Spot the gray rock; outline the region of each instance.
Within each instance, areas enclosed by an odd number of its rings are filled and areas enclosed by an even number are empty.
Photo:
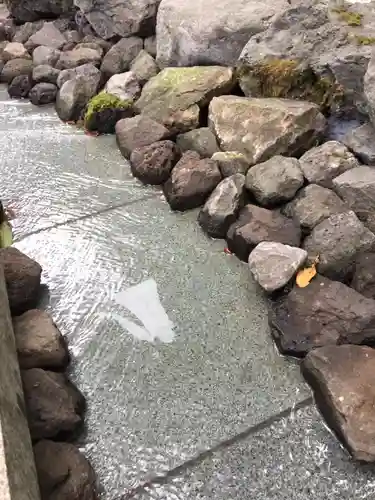
[[[249,259],[249,266],[254,278],[261,287],[267,292],[273,292],[282,288],[288,283],[307,259],[307,252],[299,248],[276,242],[271,242],[265,241],[258,244],[250,254]]]
[[[8,93],[10,97],[19,99],[27,97],[31,89],[32,85],[32,81],[29,75],[19,75],[13,79],[10,83],[8,87]]]
[[[233,88],[234,82],[233,69],[215,66],[209,67],[177,68],[166,68],[148,82],[143,88],[141,96],[136,105],[138,111],[163,124],[173,132],[184,132],[199,127],[199,106],[206,106],[213,96],[225,94]]]
[[[234,66],[243,48],[251,36],[264,30],[268,25],[271,18],[276,14],[283,11],[288,5],[287,0],[277,0],[271,3],[265,1],[251,0],[162,0],[159,8],[156,28],[157,34],[157,61],[160,67],[173,66],[216,65]]]
[[[61,54],[60,51],[51,47],[39,46],[34,49],[33,54],[33,62],[34,66],[46,65],[55,66]]]
[[[43,25],[43,21],[39,20],[38,21],[32,22],[27,22],[17,27],[16,31],[12,39],[13,42],[17,42],[25,44],[32,35],[40,29]]]
[[[27,50],[24,46],[23,44],[16,42],[10,42],[5,45],[5,46],[2,52],[1,60],[2,59],[4,63],[10,60],[19,58],[22,59],[31,59],[31,57]]]
[[[115,36],[128,37],[131,35],[138,35],[142,37],[146,37],[155,34],[156,15],[160,0],[130,0],[126,1],[110,0],[74,0],[75,5],[80,8],[96,33],[101,37],[107,40]]]
[[[90,41],[84,42],[82,41],[74,46],[71,50],[86,49],[91,49],[97,51],[100,55],[100,57],[103,57],[104,53],[104,49],[103,48],[100,44],[95,41]]]
[[[160,70],[153,57],[144,50],[141,50],[131,64],[130,69],[136,76],[141,85],[143,85],[150,79],[158,74]]]
[[[57,86],[52,83],[41,82],[36,84],[29,92],[29,98],[32,104],[39,106],[39,105],[43,105],[50,104],[55,102],[58,90]]]
[[[365,124],[348,132],[344,137],[342,141],[357,158],[363,163],[369,165],[375,166],[375,131],[373,127],[369,124]]]
[[[11,19],[1,19],[0,22],[0,40],[3,41],[11,41],[16,31],[16,27],[14,21]]]
[[[56,49],[61,49],[67,41],[63,34],[58,30],[52,22],[46,22],[40,30],[35,33],[29,38],[28,42],[35,46],[45,46],[50,47]]]
[[[336,141],[329,141],[306,152],[300,159],[300,166],[306,179],[311,183],[317,184],[328,188],[332,188],[332,183],[333,179],[346,171],[360,165],[357,160],[351,152],[342,144]]]
[[[156,58],[157,53],[156,40],[156,35],[151,35],[153,36],[147,37],[144,41],[144,49],[154,58]]]
[[[115,74],[129,71],[132,60],[133,61],[143,48],[143,42],[141,38],[135,37],[130,37],[128,38],[124,38],[111,47],[104,57],[100,68],[103,73],[109,77]]]
[[[115,128],[117,144],[123,156],[128,159],[134,150],[150,145],[158,141],[169,138],[169,131],[162,125],[151,119],[146,116],[139,115],[134,117],[123,119],[117,122]]]
[[[239,214],[238,220],[230,226],[226,238],[229,249],[241,260],[247,262],[250,252],[260,243],[264,241],[275,242],[279,242],[288,245],[298,247],[301,239],[301,232],[300,228],[296,222],[283,216],[279,212],[270,210],[249,204],[242,209]]]
[[[294,219],[300,224],[303,229],[309,232],[318,224],[331,215],[349,211],[347,205],[332,191],[315,184],[311,184],[300,190],[296,197],[281,210],[285,215]]]
[[[177,161],[178,157],[175,144],[169,140],[163,140],[136,149],[131,153],[130,162],[132,174],[146,184],[157,185],[164,184],[168,179],[173,168]]]
[[[32,74],[32,78],[35,83],[42,83],[40,82],[56,84],[60,71],[56,69],[49,65],[41,65],[34,67]]]
[[[220,170],[223,177],[228,177],[237,173],[246,174],[248,170],[250,165],[246,158],[242,153],[236,152],[220,152],[213,153],[212,159],[217,162]]]
[[[123,73],[114,75],[108,80],[105,86],[105,90],[106,92],[116,96],[125,101],[130,100],[134,101],[140,96],[141,92],[141,87],[137,78],[135,74],[131,71]]]
[[[258,203],[263,206],[273,205],[290,200],[294,197],[299,188],[303,185],[304,179],[297,159],[293,158],[289,158],[277,155],[263,163],[254,166],[248,170],[246,177],[246,187],[253,195]]]
[[[81,40],[81,36],[77,30],[70,30],[66,31],[63,31],[63,33],[66,43],[71,43],[76,44],[80,42]]]
[[[73,10],[73,0],[56,0],[52,1],[48,0],[8,0],[7,6],[12,17],[18,22],[29,22],[41,19],[58,17],[67,14]]]
[[[370,250],[375,248],[375,235],[365,227],[357,217],[354,212],[350,211],[333,215],[318,224],[304,242],[303,247],[308,253],[310,258],[314,259],[319,256],[318,272],[332,279],[344,280],[352,268],[356,257],[360,252]]]
[[[170,177],[163,187],[165,196],[172,210],[184,211],[190,209],[196,208],[202,205],[221,180],[221,175],[216,163],[210,159],[201,159],[196,152],[190,151],[185,153],[173,169]]]
[[[203,127],[178,135],[176,139],[176,143],[180,150],[183,152],[190,150],[195,151],[202,157],[210,158],[214,154],[219,151],[219,147],[217,143],[216,138],[209,128]]]
[[[357,291],[366,297],[369,298],[375,299],[375,253],[369,252],[365,252],[358,255],[354,263],[354,268],[352,280],[350,286]]]
[[[209,126],[218,139],[221,149],[225,151],[238,151],[244,154],[250,164],[254,164],[265,161],[275,155],[297,156],[307,150],[320,139],[325,130],[326,122],[318,107],[308,102],[279,99],[261,99],[232,96],[226,96],[213,98],[209,106]]]
[[[351,288],[337,281],[332,281],[317,274],[307,287],[300,288],[296,285],[288,295],[284,295],[272,303],[269,317],[274,339],[281,353],[299,357],[304,356],[310,351],[319,347],[345,343],[362,344],[374,337],[375,333],[375,301],[365,298]]]
[[[229,228],[235,221],[238,215],[239,210],[243,207],[245,199],[245,194],[244,190],[245,178],[243,174],[238,173],[222,180],[213,191],[200,212],[198,218],[198,223],[207,234],[214,238],[225,238]]]
[[[322,414],[331,428],[340,439],[351,454],[354,459],[363,462],[375,462],[375,433],[373,424],[375,416],[375,408],[373,402],[375,398],[375,390],[372,379],[375,368],[375,350],[368,347],[343,345],[322,347],[313,351],[307,356],[302,364],[302,369],[305,377],[313,389],[317,403]]]
[[[72,69],[82,65],[90,63],[97,67],[101,61],[101,52],[91,48],[79,47],[70,51],[62,52],[56,64],[56,68],[61,70],[68,69]]]
[[[59,75],[57,79],[57,85],[60,89],[64,83],[70,80],[73,80],[78,77],[88,78],[86,79],[94,78],[100,80],[101,76],[100,70],[90,63],[86,63],[73,69],[62,70]]]
[[[86,106],[89,101],[97,92],[100,79],[100,73],[98,76],[94,75],[90,77],[79,76],[72,80],[69,80],[62,85],[57,95],[56,104],[56,110],[59,117],[62,121],[76,121],[80,119]]]
[[[30,59],[24,59],[13,59],[7,62],[4,66],[1,72],[0,77],[0,83],[9,83],[16,77],[23,75],[32,75],[33,64]]]
[[[375,125],[375,52],[373,52],[368,65],[366,73],[364,79],[364,92],[366,100],[368,113],[373,125]]]

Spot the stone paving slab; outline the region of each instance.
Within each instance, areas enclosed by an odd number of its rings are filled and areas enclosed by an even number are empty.
[[[353,461],[327,429],[314,406],[310,406],[295,412],[265,429],[227,448],[222,449],[195,466],[187,469],[178,476],[169,478],[161,484],[157,484],[132,496],[132,500],[256,500],[358,500],[373,499],[375,495],[375,471],[373,466],[363,466]]]
[[[223,252],[224,242],[207,239],[196,223],[197,211],[181,214],[171,212],[164,200],[157,198],[33,235],[15,245],[36,260],[44,267],[44,281],[50,286],[50,307],[59,326],[68,337],[76,360],[74,371],[75,380],[88,398],[87,436],[83,446],[107,489],[105,499],[113,499],[155,476],[164,473],[206,450],[304,399],[309,394],[294,363],[278,355],[270,336],[267,323],[266,304],[251,278],[247,265]],[[113,301],[116,293],[151,278],[156,281],[161,302],[169,318],[175,325],[175,339],[169,343],[153,343],[133,337],[115,321],[115,314],[128,314]],[[154,318],[146,296],[140,296],[137,304]]]

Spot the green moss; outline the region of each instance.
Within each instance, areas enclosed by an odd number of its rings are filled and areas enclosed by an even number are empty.
[[[352,26],[361,26],[362,24],[362,20],[363,16],[361,13],[348,10],[348,8],[342,7],[337,7],[332,9],[332,12],[338,14],[340,20],[346,23],[347,25]]]
[[[112,94],[102,91],[91,99],[87,105],[86,112],[84,118],[84,124],[86,125],[91,119],[94,113],[98,113],[106,109],[112,109],[116,110],[127,109],[131,108],[133,104],[133,100],[123,100],[116,96]]]
[[[369,37],[357,35],[354,35],[354,39],[358,45],[374,45],[375,43],[375,37]]]

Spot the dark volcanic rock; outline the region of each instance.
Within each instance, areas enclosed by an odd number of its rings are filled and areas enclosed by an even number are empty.
[[[21,371],[28,420],[31,436],[33,440],[49,438],[70,437],[81,427],[83,420],[84,398],[75,386],[69,382],[64,374],[36,368]]]
[[[41,495],[41,500],[97,500],[95,474],[90,464],[77,447],[69,443],[64,443],[47,440],[41,440],[34,447],[34,451],[35,461]]]
[[[230,225],[235,222],[239,211],[244,206],[245,196],[244,188],[245,180],[244,174],[236,174],[221,181],[211,194],[204,206],[201,210],[198,217],[198,223],[207,234],[214,238],[225,238]]]
[[[35,305],[38,298],[38,294],[40,290],[42,268],[37,262],[22,253],[17,249],[13,247],[9,247],[0,250],[0,265],[4,265],[4,273],[7,286],[7,291],[9,303],[12,315],[16,315],[21,314]]]
[[[288,245],[298,247],[300,243],[301,233],[299,225],[291,219],[282,215],[277,211],[273,211],[250,204],[244,207],[240,212],[238,220],[230,226],[227,235],[227,241],[229,249],[239,257],[242,261],[247,261],[251,250],[257,246],[261,241],[279,242]]]
[[[354,290],[339,282],[333,281],[318,275],[304,288],[294,287],[287,296],[283,296],[272,303],[270,314],[270,323],[272,327],[272,333],[279,348],[282,353],[300,357],[317,347],[341,344],[375,344],[375,301],[364,297]]]
[[[214,135],[208,127],[203,127],[178,135],[176,139],[176,143],[182,153],[189,150],[195,151],[202,157],[210,158],[214,154],[220,151],[218,144]]]
[[[29,22],[46,18],[56,18],[64,14],[67,14],[73,10],[73,0],[8,0],[7,6],[12,17],[18,22]]]
[[[217,162],[220,170],[223,177],[228,177],[235,174],[239,173],[245,175],[250,167],[249,163],[246,158],[242,153],[236,152],[221,152],[221,151],[212,155],[212,159]]]
[[[371,124],[364,124],[347,133],[344,137],[342,141],[354,154],[359,160],[365,164],[375,166],[375,131]]]
[[[62,369],[66,367],[69,361],[69,356],[67,347],[64,339],[51,318],[46,312],[34,309],[27,312],[13,319],[13,326],[15,337],[18,356],[20,367],[24,369],[33,368]]]
[[[177,153],[175,144],[171,141],[165,140],[135,149],[130,156],[130,162],[132,174],[146,184],[151,184],[156,185],[163,184],[167,181],[172,170],[177,160]]]
[[[32,84],[32,80],[30,75],[19,75],[12,80],[8,87],[8,93],[10,97],[15,98],[26,98],[31,90]]]
[[[29,98],[32,104],[37,105],[43,105],[52,103],[55,101],[58,89],[57,90],[57,86],[51,83],[46,83],[42,82],[35,85],[31,90],[29,94]]]
[[[375,253],[367,252],[358,255],[355,261],[353,275],[351,283],[351,287],[366,297],[375,299]]]
[[[375,414],[375,386],[373,382],[373,376],[375,369],[375,350],[368,347],[343,345],[322,347],[310,352],[302,364],[302,370],[305,377],[313,389],[316,401],[327,422],[355,459],[364,462],[375,462],[375,430],[374,426]]]

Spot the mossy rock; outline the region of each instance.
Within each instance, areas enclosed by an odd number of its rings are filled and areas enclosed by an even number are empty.
[[[123,100],[112,94],[102,91],[91,99],[87,105],[84,117],[84,126],[87,131],[95,131],[104,134],[113,134],[115,131],[115,125],[120,119],[134,116],[133,101],[131,100]]]
[[[333,79],[315,74],[313,70],[295,60],[281,59],[274,58],[259,62],[250,66],[245,64],[240,65],[237,69],[237,75],[241,89],[247,96],[260,97],[268,97],[294,99],[310,101],[318,105],[323,113],[329,112],[334,108],[339,108],[344,100],[343,90]]]

